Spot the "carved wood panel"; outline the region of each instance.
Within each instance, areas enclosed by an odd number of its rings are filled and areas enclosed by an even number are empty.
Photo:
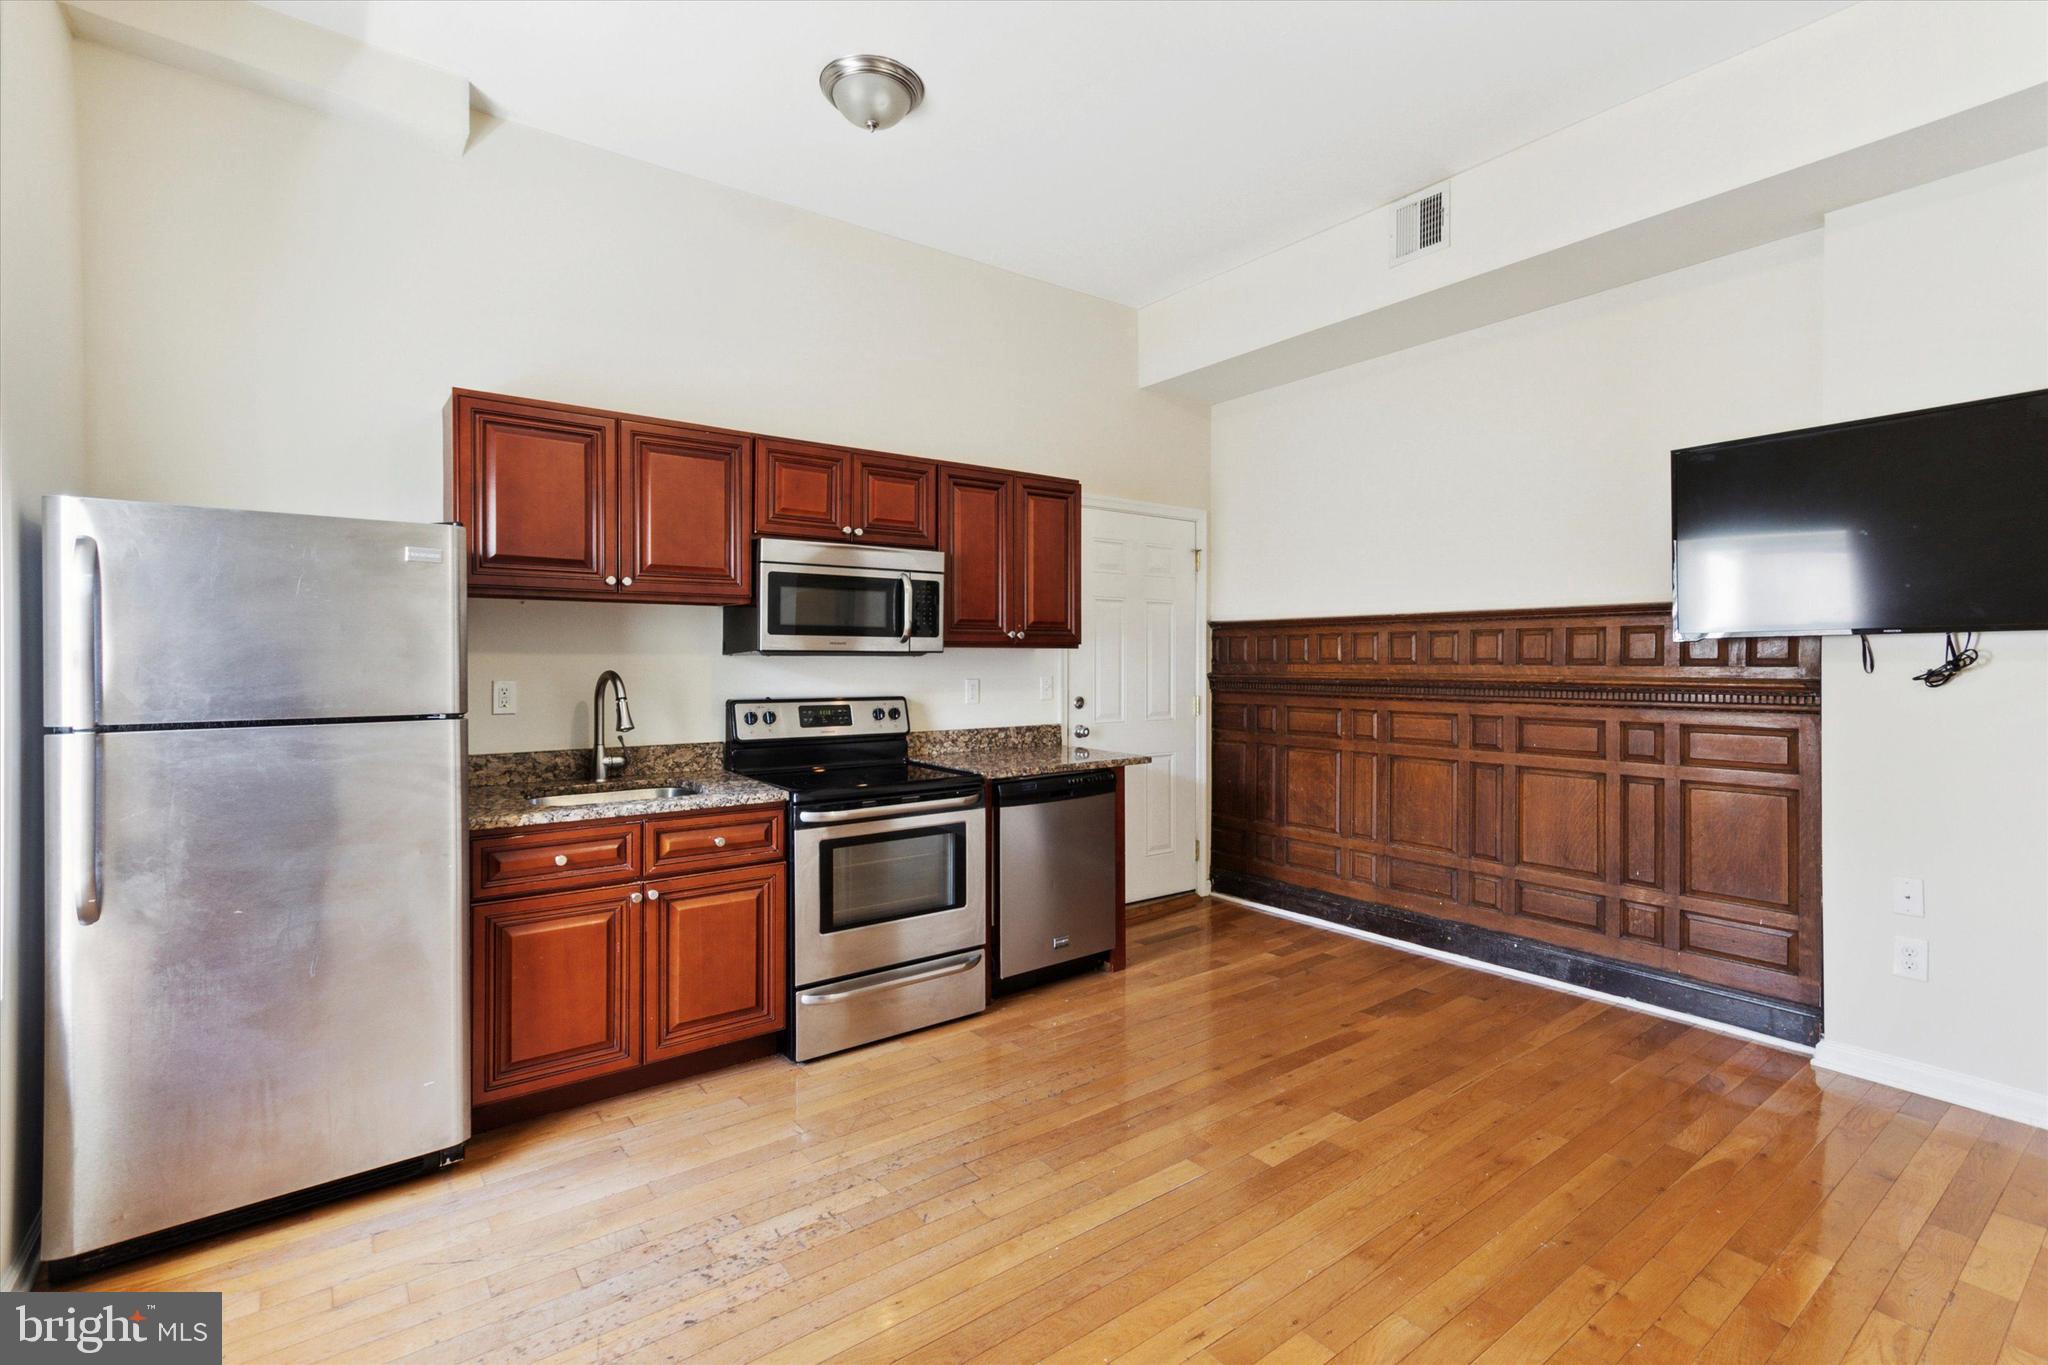
[[[1214,866],[1497,929],[1805,1005],[1819,1002],[1818,654],[1810,638],[1675,645],[1657,608],[1459,617],[1219,625],[1213,652]]]

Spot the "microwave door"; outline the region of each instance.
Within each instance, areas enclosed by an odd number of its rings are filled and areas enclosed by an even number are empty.
[[[894,570],[763,563],[761,576],[760,649],[764,652],[910,652],[910,575]]]

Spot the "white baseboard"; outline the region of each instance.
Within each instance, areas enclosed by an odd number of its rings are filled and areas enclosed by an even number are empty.
[[[2048,1128],[2048,1095],[1901,1057],[1823,1038],[1814,1053],[1813,1064],[1818,1067],[2041,1128]]]
[[[24,1234],[22,1241],[6,1269],[4,1281],[0,1281],[0,1292],[22,1292],[32,1288],[39,1264],[41,1214],[40,1210]]]
[[[1812,1048],[1761,1033],[1515,969],[1492,964],[1447,951],[1431,948],[1231,895],[1212,892],[1212,898],[1319,929],[1367,941],[1408,954],[1420,956],[1555,991],[1670,1020],[1799,1055],[1812,1056]]]

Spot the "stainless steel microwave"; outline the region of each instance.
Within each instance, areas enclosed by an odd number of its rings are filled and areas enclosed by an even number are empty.
[[[766,538],[758,541],[755,603],[725,608],[724,653],[919,653],[941,651],[945,556],[940,552]]]

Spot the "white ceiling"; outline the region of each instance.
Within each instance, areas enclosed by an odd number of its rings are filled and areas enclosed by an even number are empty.
[[[1144,305],[1843,8],[1849,0],[1378,0],[1135,0],[1070,3],[675,0],[263,0],[269,7],[468,77],[482,107],[520,123],[1134,307]],[[929,86],[925,105],[896,129],[870,136],[846,123],[818,93],[816,74],[834,56],[878,51],[915,67]]]

